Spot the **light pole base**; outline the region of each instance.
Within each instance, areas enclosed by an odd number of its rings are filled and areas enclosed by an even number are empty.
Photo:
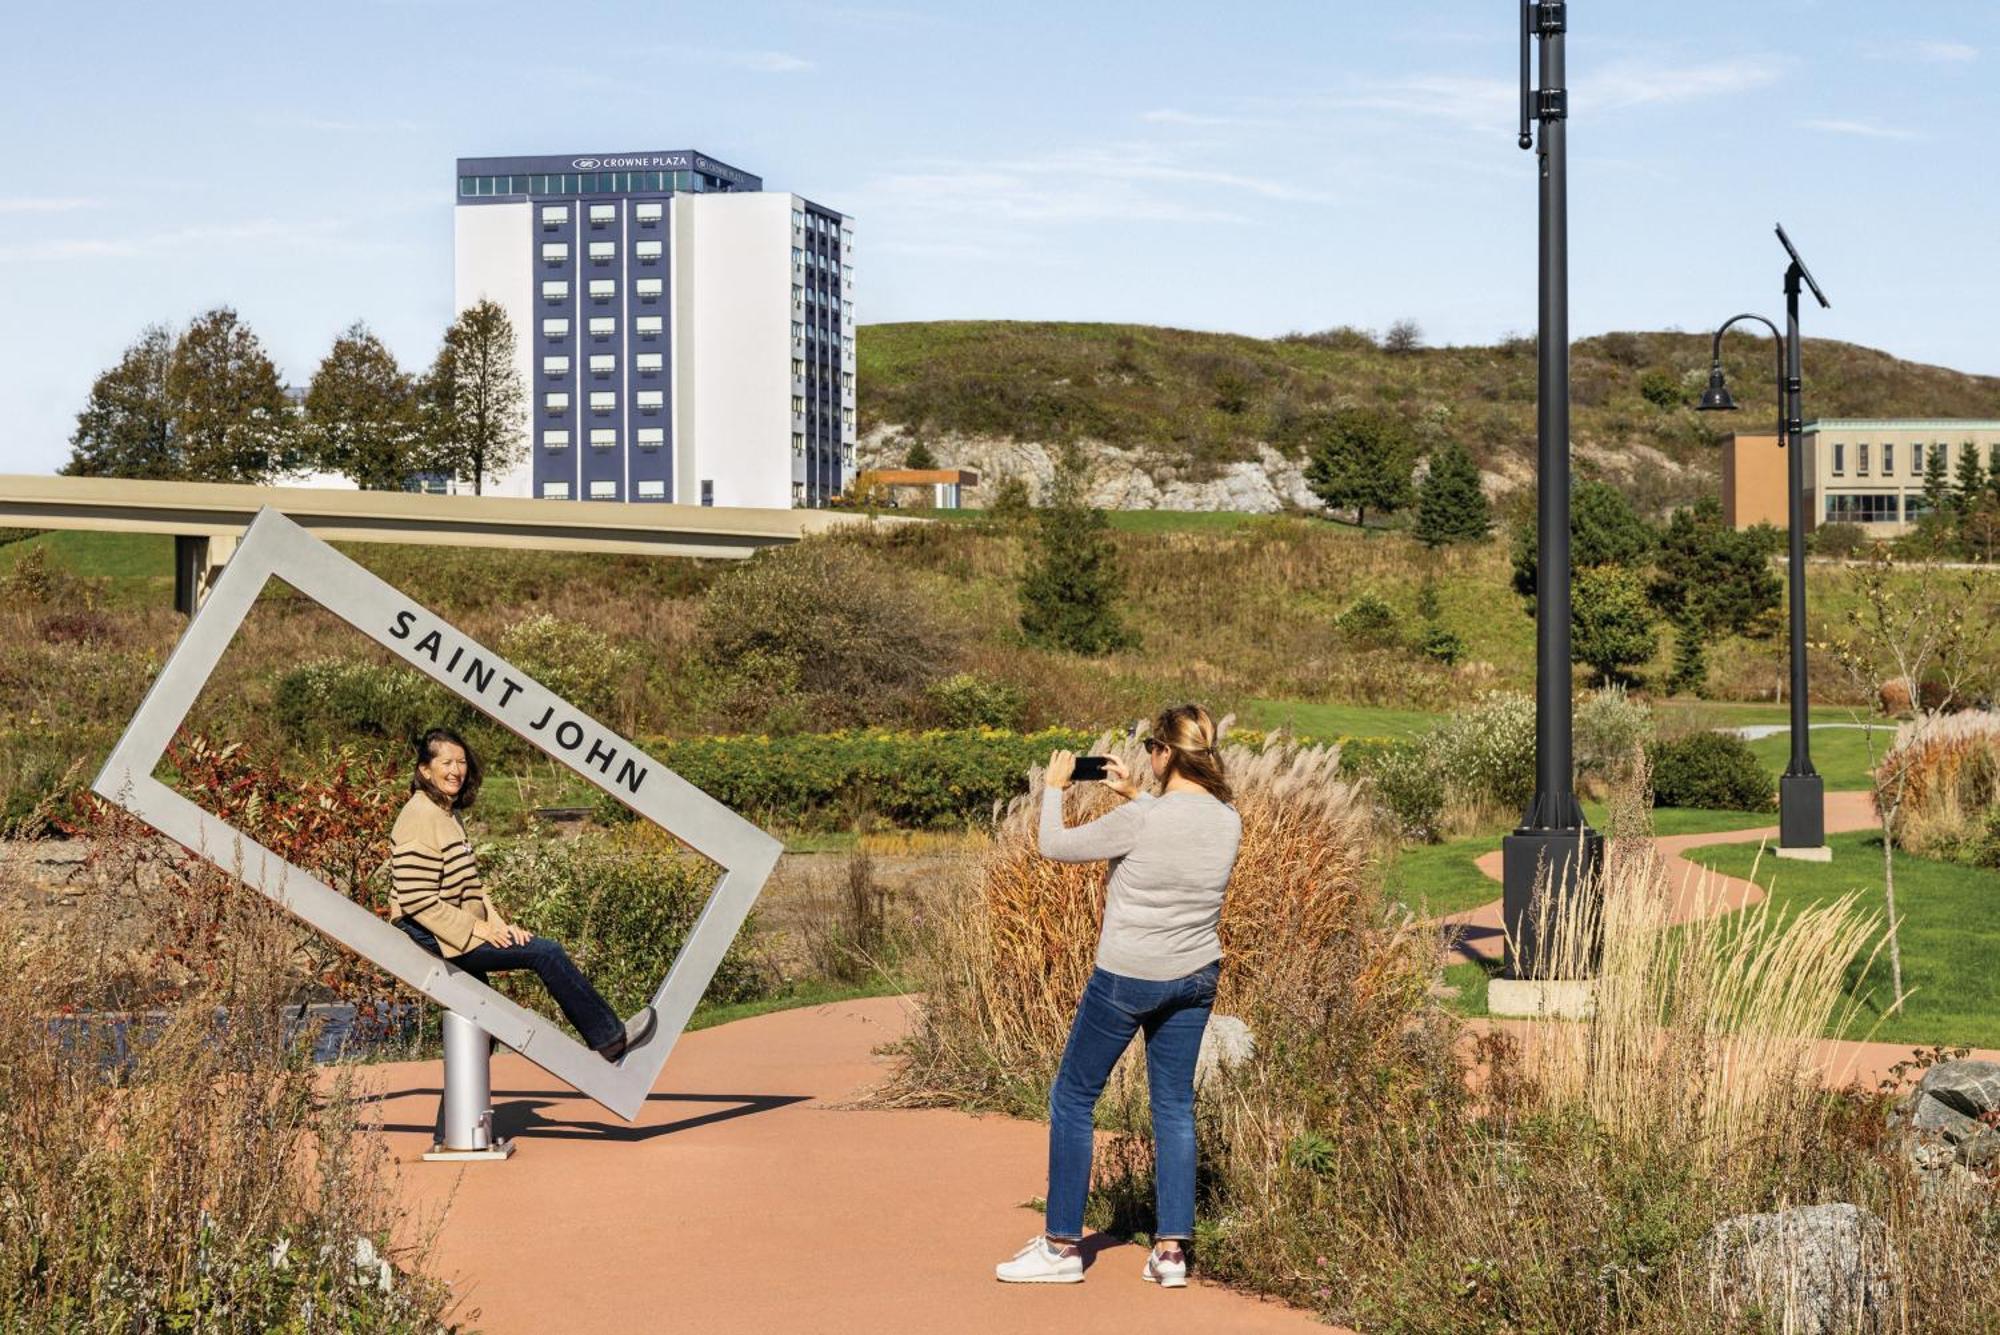
[[[1783,859],[1819,863],[1830,863],[1833,859],[1831,847],[1822,845],[1817,847],[1803,847],[1795,848],[1779,847],[1773,850],[1774,856]]]
[[[1816,773],[1783,775],[1780,780],[1780,856],[1786,855],[1786,850],[1806,850],[1822,848],[1825,844],[1823,777]]]
[[[1506,935],[1506,980],[1518,980],[1540,976],[1547,969],[1540,933],[1556,921],[1555,908],[1571,893],[1601,894],[1599,880],[1604,864],[1604,839],[1600,833],[1585,827],[1562,830],[1518,829],[1503,839],[1503,925]],[[1553,897],[1546,913],[1536,903],[1537,891],[1544,888]],[[1601,916],[1592,911],[1586,921],[1594,926]],[[1586,952],[1595,957],[1594,943]],[[1585,967],[1595,968],[1593,957]]]
[[[1487,1010],[1493,1016],[1579,1020],[1589,1019],[1594,1013],[1594,980],[1551,980],[1494,978],[1488,983]]]

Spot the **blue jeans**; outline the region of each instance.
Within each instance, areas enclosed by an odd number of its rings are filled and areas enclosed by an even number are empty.
[[[483,942],[448,961],[483,981],[489,973],[530,968],[536,973],[571,1024],[594,1051],[605,1048],[622,1036],[625,1026],[556,940],[537,936],[524,945],[502,947]],[[412,918],[400,918],[395,923],[422,948],[443,957],[436,936]]]
[[[1155,1154],[1156,1238],[1191,1239],[1195,1189],[1194,1076],[1198,1051],[1216,994],[1220,960],[1180,978],[1166,981],[1141,980],[1095,968],[1085,988],[1050,1098],[1051,1127],[1046,1232],[1053,1238],[1080,1239],[1091,1176],[1094,1108],[1112,1069],[1136,1033],[1144,1031]]]

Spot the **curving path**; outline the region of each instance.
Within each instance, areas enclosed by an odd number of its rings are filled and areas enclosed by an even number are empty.
[[[446,1211],[429,1267],[463,1295],[459,1316],[488,1332],[812,1332],[816,1335],[1138,1329],[1156,1332],[1326,1332],[1307,1313],[1196,1281],[1185,1291],[1162,1291],[1140,1279],[1144,1248],[1089,1238],[1087,1282],[1071,1286],[1007,1286],[991,1270],[1040,1228],[1040,1217],[1021,1202],[1046,1190],[1046,1126],[948,1111],[851,1111],[838,1107],[884,1077],[888,1061],[874,1051],[907,1031],[909,1001],[885,997],[781,1012],[684,1035],[639,1121],[630,1128],[511,1053],[492,1061],[496,1121],[520,1146],[512,1161],[463,1165],[421,1163],[436,1118],[441,1063],[400,1063],[362,1069],[399,1167],[399,1191],[421,1211]]]

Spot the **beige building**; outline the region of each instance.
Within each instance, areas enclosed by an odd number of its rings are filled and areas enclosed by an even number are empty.
[[[1875,536],[1892,536],[1905,531],[1924,514],[1923,480],[1933,452],[1940,457],[1947,479],[1954,479],[1965,451],[1975,451],[1989,474],[2000,459],[2000,419],[1822,419],[1805,425],[1803,437],[1809,479],[1808,508],[1809,530],[1830,522],[1856,523]],[[1737,434],[1723,447],[1723,500],[1726,520],[1740,529],[1764,520],[1784,527],[1786,511],[1786,460],[1774,436]]]

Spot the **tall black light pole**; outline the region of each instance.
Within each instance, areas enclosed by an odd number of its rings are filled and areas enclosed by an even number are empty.
[[[1786,333],[1779,339],[1779,444],[1788,451],[1788,603],[1790,642],[1790,761],[1780,781],[1780,856],[1822,861],[1829,856],[1825,842],[1823,781],[1810,759],[1805,603],[1805,552],[1807,475],[1803,437],[1802,396],[1802,350],[1798,316],[1801,282],[1810,289],[1822,308],[1830,305],[1780,225],[1775,230],[1790,259],[1783,282],[1786,299]],[[1729,410],[1735,407],[1724,384],[1719,357],[1722,334],[1737,321],[1754,318],[1779,333],[1769,320],[1761,316],[1739,315],[1726,322],[1714,335],[1709,386],[1698,407],[1702,410]]]
[[[1503,840],[1503,915],[1508,941],[1506,976],[1508,980],[1547,979],[1549,965],[1535,927],[1555,915],[1536,912],[1537,886],[1547,886],[1551,909],[1570,894],[1591,886],[1602,863],[1603,838],[1586,826],[1574,792],[1572,731],[1569,398],[1567,258],[1565,4],[1560,0],[1525,1],[1521,18],[1521,149],[1533,147],[1530,120],[1539,125],[1539,179],[1538,468],[1536,791],[1520,827]],[[1531,86],[1530,36],[1539,50],[1541,87]]]

